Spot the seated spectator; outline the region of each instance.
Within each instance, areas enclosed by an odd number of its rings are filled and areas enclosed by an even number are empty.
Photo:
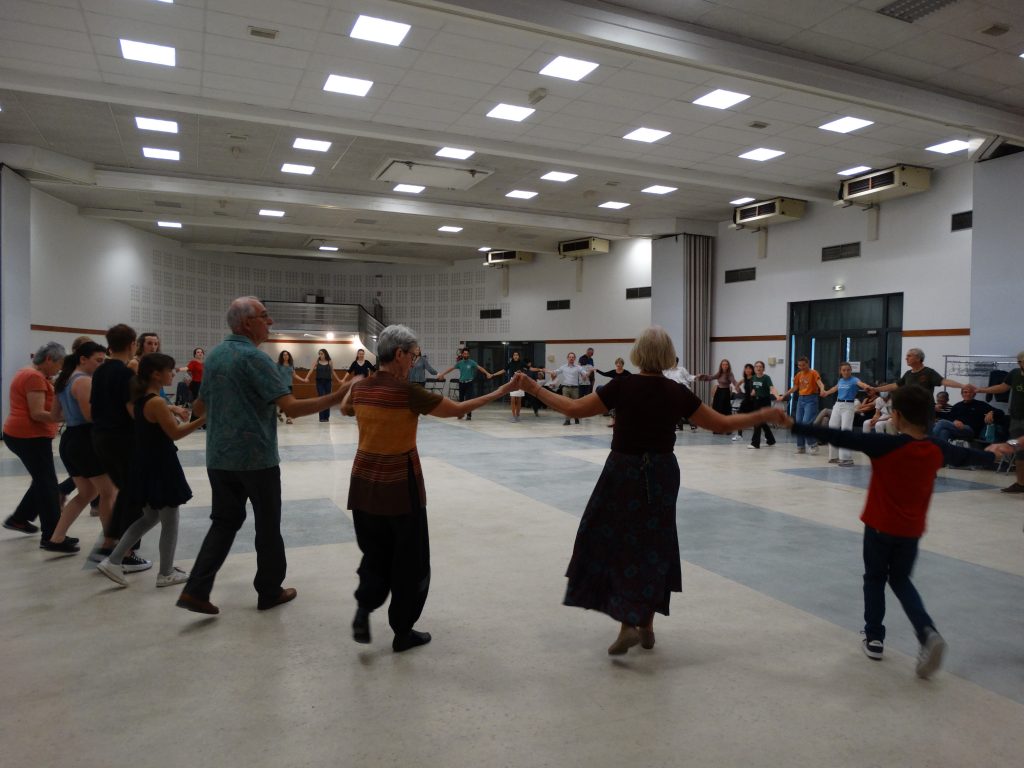
[[[934,418],[936,422],[943,420],[951,420],[950,414],[952,409],[949,403],[949,393],[946,391],[941,391],[936,395],[935,402],[935,407]]]
[[[864,422],[863,427],[863,433],[880,433],[897,434],[891,423],[891,409],[888,397],[888,392],[878,393],[878,395],[873,402],[874,414],[870,419]]]
[[[995,423],[994,408],[986,402],[976,399],[977,387],[971,384],[965,384],[961,391],[962,400],[951,408],[947,419],[937,420],[932,428],[932,436],[941,441],[947,441],[955,439],[969,440],[982,435],[987,424]]]

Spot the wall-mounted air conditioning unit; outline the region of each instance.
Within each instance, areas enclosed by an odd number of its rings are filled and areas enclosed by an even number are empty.
[[[785,222],[798,220],[803,217],[806,207],[806,201],[783,197],[756,202],[734,208],[734,225],[738,227],[748,226],[757,228]]]
[[[532,262],[534,258],[534,253],[528,252],[507,250],[505,251],[491,251],[487,253],[485,266],[493,266],[516,263],[523,263]]]
[[[840,196],[843,201],[872,204],[926,191],[930,188],[931,169],[905,165],[899,165],[893,167],[869,173],[842,181],[841,185]]]
[[[610,245],[609,240],[595,237],[560,242],[558,246],[559,254],[563,257],[577,257],[601,254],[605,254],[609,252]]]

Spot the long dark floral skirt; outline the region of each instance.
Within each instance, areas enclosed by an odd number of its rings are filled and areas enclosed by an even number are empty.
[[[632,455],[612,451],[609,455],[582,517],[567,572],[568,584],[564,604],[600,611],[621,622],[633,625],[645,623],[654,612],[669,615],[670,592],[681,592],[681,570],[676,521],[676,504],[680,477],[678,464],[673,453]]]

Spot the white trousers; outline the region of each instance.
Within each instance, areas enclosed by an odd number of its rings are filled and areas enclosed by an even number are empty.
[[[829,428],[850,431],[852,428],[857,403],[853,402],[836,402],[832,409],[829,421]],[[838,459],[842,461],[852,460],[852,451],[847,448],[839,448],[829,445],[829,459],[834,458],[838,449]]]

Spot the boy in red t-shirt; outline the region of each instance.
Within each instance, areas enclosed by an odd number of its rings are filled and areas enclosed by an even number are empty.
[[[933,406],[930,392],[918,386],[906,386],[894,391],[892,398],[892,421],[899,434],[861,434],[789,422],[794,432],[837,446],[862,451],[871,459],[872,473],[865,506],[861,518],[865,525],[863,546],[865,619],[863,651],[872,660],[882,660],[884,648],[885,585],[887,581],[903,607],[921,644],[916,669],[918,677],[928,678],[940,667],[947,645],[937,630],[910,578],[916,559],[937,472],[946,464],[992,464],[996,453],[1012,453],[1015,447],[1008,444],[991,445],[983,452],[934,441],[927,434]]]

